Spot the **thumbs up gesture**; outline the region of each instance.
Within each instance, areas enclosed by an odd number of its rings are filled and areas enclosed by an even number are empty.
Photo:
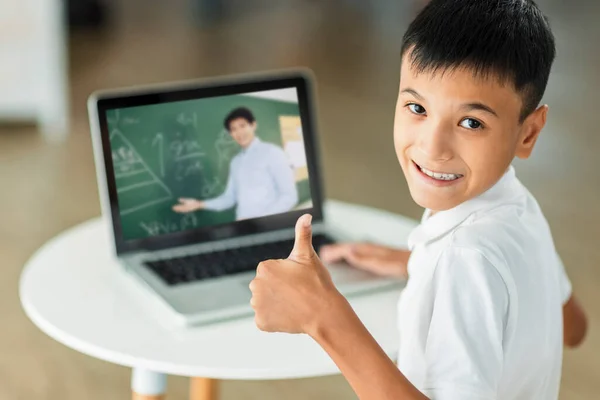
[[[334,285],[328,270],[323,266],[312,245],[311,215],[306,214],[298,219],[295,229],[295,243],[292,251],[287,259],[262,261],[258,266],[255,279],[249,284],[252,294],[251,305],[255,311],[255,321],[258,328],[264,331],[273,332],[300,333],[312,334],[317,330],[321,323],[327,320],[335,311],[336,306],[343,298]]]

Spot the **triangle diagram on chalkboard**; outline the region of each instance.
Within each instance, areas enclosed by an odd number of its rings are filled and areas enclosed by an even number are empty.
[[[119,206],[121,216],[127,215],[142,209],[173,199],[172,193],[168,186],[155,174],[129,140],[117,129],[111,132],[110,136],[111,148],[115,180],[117,189]]]

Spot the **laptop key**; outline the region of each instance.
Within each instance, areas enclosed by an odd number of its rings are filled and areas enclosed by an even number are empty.
[[[294,239],[248,246],[239,248],[223,250],[211,253],[194,254],[169,259],[148,261],[144,264],[167,284],[171,286],[213,278],[221,276],[254,271],[260,262],[269,259],[278,259],[287,258],[293,247]],[[324,235],[314,235],[313,240],[313,246],[317,252],[323,244],[333,243],[332,239]]]

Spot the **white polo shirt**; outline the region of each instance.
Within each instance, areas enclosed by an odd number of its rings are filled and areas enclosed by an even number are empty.
[[[408,265],[409,279],[399,301],[400,345],[398,367],[415,386],[431,399],[442,400],[557,400],[561,373],[563,343],[562,306],[571,295],[571,286],[555,248],[549,227],[535,199],[516,177],[512,165],[500,180],[487,192],[452,209],[430,215],[430,210],[426,210],[421,223],[409,236],[409,246],[412,252]]]

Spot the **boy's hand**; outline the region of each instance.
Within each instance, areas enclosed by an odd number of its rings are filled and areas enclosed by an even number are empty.
[[[173,211],[180,213],[187,213],[202,209],[204,208],[204,203],[196,199],[190,198],[179,198],[179,203],[172,207]]]
[[[385,246],[367,243],[345,243],[324,246],[321,248],[320,255],[324,263],[334,263],[344,261],[352,266],[381,276],[396,277],[407,277],[407,267],[410,251],[390,248]]]
[[[296,234],[294,247],[288,259],[262,261],[258,266],[255,279],[249,284],[252,294],[251,304],[255,312],[255,323],[260,330],[271,332],[302,333],[312,334],[336,312],[331,309],[336,309],[343,298],[334,285],[328,270],[322,264],[312,246],[311,215],[304,215],[296,222]]]

